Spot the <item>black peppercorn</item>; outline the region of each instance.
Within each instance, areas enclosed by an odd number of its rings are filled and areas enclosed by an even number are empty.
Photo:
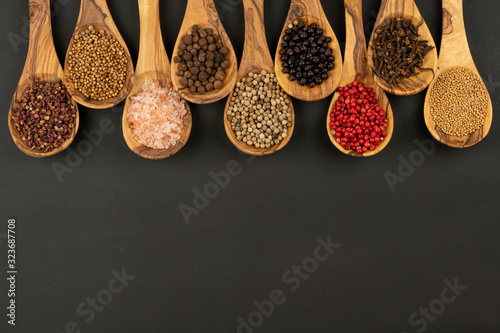
[[[335,59],[333,55],[333,51],[328,45],[332,40],[330,37],[324,36],[324,31],[314,23],[308,26],[303,22],[299,21],[288,27],[283,38],[280,52],[283,65],[282,72],[288,74],[291,81],[298,80],[299,84],[305,86],[314,87],[321,84],[329,77],[327,72],[333,69]]]

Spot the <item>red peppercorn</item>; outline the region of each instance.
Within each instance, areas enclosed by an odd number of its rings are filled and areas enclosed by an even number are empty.
[[[388,123],[385,113],[379,106],[372,88],[365,88],[362,83],[355,81],[344,87],[339,87],[337,90],[340,96],[335,103],[330,114],[330,127],[337,143],[348,150],[352,150],[359,154],[365,153],[369,150],[375,150],[378,145],[382,142],[387,135],[386,131]]]

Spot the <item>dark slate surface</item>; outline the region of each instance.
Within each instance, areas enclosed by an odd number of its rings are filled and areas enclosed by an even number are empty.
[[[122,138],[121,119],[123,104],[111,110],[93,111],[80,106],[82,126],[70,150],[51,158],[36,160],[21,153],[11,140],[7,125],[8,106],[25,61],[28,1],[5,1],[0,15],[1,97],[4,119],[0,122],[1,188],[1,215],[2,309],[8,305],[6,276],[7,220],[14,217],[17,222],[17,326],[11,328],[4,311],[1,332],[91,332],[95,333],[138,332],[220,333],[281,332],[500,332],[500,264],[499,123],[495,117],[490,135],[479,146],[459,151],[434,143],[423,122],[424,93],[409,97],[390,97],[395,117],[395,131],[391,143],[380,155],[364,160],[344,156],[330,144],[324,125],[330,99],[313,103],[295,102],[297,122],[290,145],[273,156],[251,159],[238,153],[226,136],[222,121],[224,101],[203,107],[192,105],[194,126],[188,145],[176,156],[159,162],[143,160],[130,151]],[[500,101],[500,43],[498,37],[500,4],[497,0],[465,1],[465,21],[473,56],[497,109]],[[78,15],[79,1],[52,0],[54,37],[60,60],[64,57]],[[134,0],[109,0],[109,7],[136,62],[139,43],[138,8]],[[242,54],[244,32],[241,0],[215,0],[239,58]],[[186,0],[162,1],[161,10],[164,38],[170,55],[183,17]],[[273,54],[290,1],[268,0],[266,6],[267,37]],[[421,0],[416,1],[438,45],[440,41],[441,1]],[[345,41],[343,1],[322,1],[326,12],[341,43]],[[367,35],[371,32],[380,1],[364,1],[364,19]],[[112,121],[115,129],[95,145],[88,137],[104,121]],[[385,174],[402,172],[405,181],[390,188]],[[221,177],[229,165],[234,172],[230,179],[215,187],[212,177]],[[403,169],[402,162],[425,156],[418,167]],[[53,167],[58,163],[72,170],[58,177]],[[418,142],[427,144],[431,156],[420,154]],[[180,208],[192,207],[190,219],[183,218]],[[207,190],[212,198],[202,200],[196,193]],[[91,153],[84,150],[89,141]]]

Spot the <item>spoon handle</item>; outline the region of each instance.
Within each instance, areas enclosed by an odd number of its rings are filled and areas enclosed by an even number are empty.
[[[140,46],[138,60],[136,70],[137,73],[154,72],[166,73],[169,78],[170,76],[170,63],[165,48],[162,36],[159,11],[159,0],[138,0],[140,20]]]
[[[389,12],[397,17],[402,17],[405,13],[405,12],[409,13],[413,13],[414,8],[416,8],[415,1],[413,0],[382,0],[380,8],[379,14],[383,14],[383,12]],[[379,15],[379,19],[380,17],[383,15]],[[381,22],[377,22],[377,24]]]
[[[351,76],[356,78],[368,75],[368,69],[366,61],[366,53],[367,49],[362,16],[362,0],[344,0],[346,15],[346,41],[343,72],[343,75],[349,77]]]
[[[289,20],[293,20],[300,19],[305,16],[312,16],[316,20],[322,20],[326,18],[322,5],[320,0],[292,0],[291,3],[289,13]]]
[[[106,24],[106,20],[108,17],[109,9],[106,0],[82,0],[81,2],[80,15],[79,22],[88,23],[93,23]]]
[[[273,71],[273,63],[266,37],[264,19],[264,0],[243,0],[245,23],[245,38],[243,54],[240,66],[240,74],[246,74],[249,70],[258,69],[264,69],[268,71]]]
[[[25,67],[25,72],[30,76],[40,73],[50,73],[62,78],[62,68],[57,56],[53,40],[51,23],[50,0],[30,0],[29,5],[30,29],[29,47],[27,59]]]
[[[208,19],[209,23],[213,24],[214,26],[218,26],[218,19],[219,21],[217,10],[213,0],[188,0],[186,8],[186,13],[195,18],[201,22],[204,21],[204,18]]]
[[[467,39],[464,22],[463,9],[463,0],[443,0],[443,10],[442,37],[440,55],[440,62],[447,62],[448,59],[457,62],[457,57],[461,57],[460,62],[462,62],[464,66],[473,63]]]

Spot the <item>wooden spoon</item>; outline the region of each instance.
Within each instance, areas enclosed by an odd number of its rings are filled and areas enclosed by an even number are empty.
[[[12,109],[18,106],[17,101],[21,99],[27,87],[32,87],[35,78],[51,82],[59,80],[63,81],[63,71],[55,50],[52,33],[51,23],[50,0],[30,0],[29,5],[30,29],[29,47],[26,62],[19,83],[13,96],[8,115],[8,124],[11,135],[18,148],[28,155],[39,158],[51,156],[61,152],[67,148],[73,140],[79,127],[79,117],[78,108],[75,102],[71,100],[76,108],[76,114],[75,125],[71,137],[65,141],[62,145],[46,153],[31,149],[26,144],[20,137],[19,133],[12,122]]]
[[[81,0],[80,14],[66,54],[64,75],[68,90],[76,101],[80,104],[89,108],[100,109],[105,109],[110,108],[118,104],[127,97],[133,85],[134,73],[133,63],[127,46],[113,20],[106,2],[106,0]],[[112,35],[121,45],[125,51],[128,61],[128,66],[125,83],[121,92],[115,97],[107,100],[99,101],[92,100],[86,97],[75,88],[70,77],[68,70],[69,54],[75,41],[74,36],[88,29],[91,24],[96,31],[104,30],[108,34]]]
[[[264,14],[264,0],[243,0],[245,20],[245,38],[244,49],[238,73],[238,82],[250,73],[259,73],[264,70],[270,73],[274,73],[274,66],[267,42],[265,33]],[[235,133],[232,129],[231,123],[226,115],[232,98],[228,98],[224,114],[224,124],[227,135],[231,142],[241,151],[249,155],[260,156],[269,155],[283,148],[290,140],[293,133],[295,119],[293,105],[291,101],[289,105],[292,113],[292,125],[288,130],[288,136],[279,143],[267,148],[257,148],[238,140]]]
[[[424,116],[426,125],[433,137],[442,143],[451,147],[458,148],[464,148],[472,146],[478,143],[487,135],[491,127],[492,121],[493,109],[490,96],[488,94],[488,102],[486,118],[482,127],[470,135],[462,137],[458,137],[445,134],[438,128],[430,112],[430,92],[440,74],[454,67],[464,67],[472,71],[480,79],[482,79],[476,67],[471,54],[468,43],[464,23],[462,0],[443,0],[443,29],[440,53],[436,78],[430,87],[427,93],[424,106]]]
[[[292,0],[287,19],[280,37],[275,57],[275,69],[278,81],[287,94],[295,98],[306,101],[315,101],[323,99],[327,97],[333,93],[339,84],[342,73],[342,56],[339,44],[335,34],[326,16],[321,4],[320,0]],[[330,46],[333,50],[335,68],[327,73],[330,77],[321,84],[312,88],[300,85],[298,80],[290,81],[288,74],[282,73],[283,63],[280,52],[282,42],[288,28],[289,24],[293,24],[295,20],[302,21],[307,25],[315,23],[324,31],[324,35],[332,39]]]
[[[370,68],[374,68],[373,59],[374,50],[373,45],[375,37],[375,32],[379,26],[389,19],[400,18],[410,19],[416,28],[421,40],[427,40],[429,46],[435,46],[426,56],[418,75],[405,79],[396,84],[390,84],[386,81],[380,78],[373,71],[372,74],[377,84],[381,86],[386,92],[397,95],[411,95],[416,94],[428,87],[434,78],[437,67],[438,58],[437,51],[433,38],[425,22],[418,9],[414,0],[382,0],[381,6],[369,44],[367,60]]]
[[[360,157],[366,157],[374,155],[378,153],[386,147],[392,137],[394,122],[392,110],[387,96],[381,88],[376,83],[372,77],[370,68],[368,67],[366,59],[366,44],[362,16],[362,0],[344,0],[346,15],[346,45],[343,71],[340,86],[345,86],[356,80],[361,83],[367,88],[372,88],[380,108],[385,110],[388,121],[388,125],[386,131],[389,135],[372,151],[368,150],[366,153],[358,154],[354,151],[345,149],[337,142],[330,128],[330,114],[334,105],[340,95],[337,91],[333,97],[328,113],[326,124],[329,137],[333,144],[342,152],[348,155]]]
[[[184,127],[181,135],[181,139],[174,146],[167,149],[153,149],[143,145],[138,142],[133,138],[127,115],[131,97],[139,92],[144,82],[148,79],[152,79],[159,82],[162,87],[171,85],[170,63],[164,45],[160,25],[159,4],[159,0],[138,0],[140,19],[140,47],[138,60],[135,73],[135,81],[129,97],[127,98],[122,119],[122,127],[125,140],[129,148],[138,155],[144,158],[155,160],[163,159],[171,156],[178,152],[185,145],[189,138],[192,125],[192,117],[188,102],[185,103],[187,112],[183,119],[183,123]]]
[[[179,46],[182,42],[182,39],[195,24],[204,29],[212,28],[219,36],[223,45],[229,49],[229,53],[226,57],[231,66],[225,71],[226,77],[223,82],[223,87],[212,92],[198,93],[192,93],[185,87],[180,84],[181,78],[176,75],[178,64],[172,62],[172,73],[174,73],[172,79],[175,89],[180,91],[182,97],[191,102],[197,104],[209,104],[220,100],[227,96],[231,91],[236,83],[237,67],[237,59],[231,42],[220,20],[213,0],[188,0],[184,19],[174,49],[174,54],[178,54]]]

